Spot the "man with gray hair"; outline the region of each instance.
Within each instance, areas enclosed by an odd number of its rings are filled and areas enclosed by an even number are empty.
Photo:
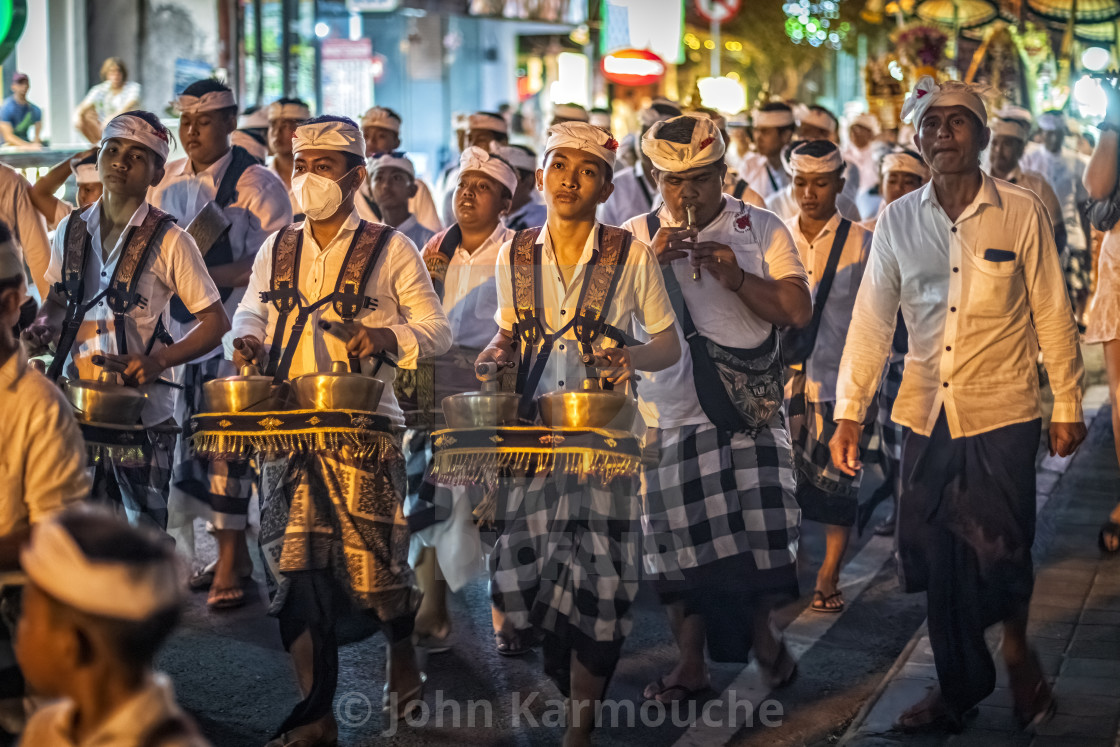
[[[1034,540],[1036,480],[1034,461],[1041,434],[1041,408],[1036,361],[1041,344],[1055,400],[1049,434],[1050,454],[1071,455],[1085,438],[1080,385],[1083,368],[1075,322],[1063,290],[1062,273],[1045,208],[1032,192],[982,173],[978,159],[990,138],[984,101],[972,87],[952,80],[940,85],[928,76],[920,79],[902,111],[916,125],[915,143],[932,170],[930,183],[892,203],[878,220],[868,267],[856,301],[837,383],[836,432],[830,444],[834,468],[851,477],[858,473],[861,424],[878,388],[900,305],[909,336],[909,351],[893,418],[908,428],[902,451],[903,490],[899,506],[897,541],[901,580],[906,591],[927,593],[929,634],[940,686],[901,715],[895,727],[907,732],[936,729],[961,730],[966,714],[995,689],[996,671],[984,637],[987,627],[1003,622],[1003,650],[1017,718],[1025,729],[1037,725],[1053,712],[1053,699],[1037,656],[1027,642],[1028,611],[1033,584],[1031,549]]]

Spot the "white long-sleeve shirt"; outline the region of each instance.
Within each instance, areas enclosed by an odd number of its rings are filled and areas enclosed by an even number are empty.
[[[835,400],[837,376],[853,309],[871,248],[872,233],[852,222],[841,252],[833,282],[822,313],[814,348],[804,365],[806,377],[806,395],[811,402],[829,402]],[[839,213],[835,213],[815,237],[804,237],[799,224],[799,214],[785,222],[793,237],[798,254],[806,270],[815,307],[817,301],[818,287],[824,275],[830,253],[842,219]]]
[[[1054,422],[1077,422],[1082,419],[1081,394],[1082,363],[1077,331],[1045,207],[1031,191],[983,174],[980,192],[954,223],[939,205],[932,182],[890,204],[880,217],[875,230],[870,261],[858,296],[840,370],[835,418],[861,421],[879,386],[900,305],[910,338],[903,383],[891,417],[922,435],[929,435],[943,407],[953,438],[974,435],[1040,417],[1041,408],[1036,363],[1041,344],[1055,400]]]
[[[497,330],[494,320],[498,304],[495,276],[497,258],[502,245],[512,240],[516,232],[499,223],[489,237],[472,253],[467,252],[460,243],[455,249],[449,262],[444,283],[443,307],[450,323],[455,346],[483,349],[493,338]],[[432,240],[443,239],[442,234]]]
[[[354,322],[370,328],[389,328],[397,339],[398,365],[403,368],[415,368],[418,360],[442,354],[450,347],[452,340],[448,320],[432,287],[429,274],[416,247],[399,232],[395,232],[377,260],[362,293],[375,301],[376,308],[360,310]],[[298,265],[298,288],[301,305],[309,305],[334,292],[348,250],[360,221],[355,210],[325,248],[315,241],[309,222],[304,224],[302,249]],[[233,318],[233,337],[252,335],[263,342],[266,350],[271,347],[279,314],[274,304],[260,300],[260,293],[271,289],[273,248],[278,234],[273,234],[265,242],[255,260],[248,288]],[[293,358],[289,377],[330,370],[332,361],[347,361],[346,344],[318,329],[319,320],[341,321],[329,302],[311,313]],[[376,377],[386,382],[378,411],[403,425],[403,417],[391,385],[395,377],[395,369],[382,365]],[[372,371],[374,363],[368,358],[362,363],[364,371]],[[284,334],[289,336],[295,317],[293,311]]]

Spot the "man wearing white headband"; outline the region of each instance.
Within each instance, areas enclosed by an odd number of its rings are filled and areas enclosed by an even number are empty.
[[[32,715],[22,735],[22,743],[63,747],[98,744],[204,747],[208,745],[191,718],[177,705],[170,678],[153,670],[155,657],[179,621],[182,599],[175,555],[160,538],[134,530],[118,518],[88,506],[72,507],[37,526],[30,544],[20,554],[20,562],[30,581],[24,586],[16,655],[30,689],[50,701]]]
[[[799,213],[799,207],[793,192],[793,186],[792,181],[783,188],[765,199],[765,207],[776,214],[785,222]],[[836,207],[842,217],[857,223],[862,220],[861,213],[853,199],[849,197],[849,179],[858,180],[858,171],[852,163],[845,161],[844,180],[844,190],[836,197]],[[789,161],[792,152],[804,141],[794,140],[783,149],[781,158],[784,170],[788,174],[793,174]]]
[[[282,179],[244,148],[231,142],[237,123],[237,103],[230,88],[216,79],[203,79],[188,85],[175,103],[180,115],[178,139],[187,156],[168,164],[165,177],[151,193],[152,204],[176,217],[179,224],[195,237],[231,318],[246,287],[255,255],[266,237],[292,221],[291,203]],[[187,439],[180,440],[171,495],[172,515],[180,518],[187,537],[195,515],[207,519],[214,527],[219,550],[217,563],[197,573],[192,586],[210,590],[208,603],[213,610],[240,606],[246,599],[241,580],[251,563],[245,539],[247,501],[226,494],[236,485],[251,481],[251,474],[233,474],[233,462],[212,463],[212,468],[222,474],[207,476],[207,463],[194,458]],[[211,379],[236,374],[226,350],[220,348],[184,367],[179,380],[191,393],[178,398],[176,418],[186,424],[203,404],[202,385]],[[173,301],[172,314],[185,330],[193,323],[185,308]],[[229,486],[214,489],[219,495],[213,496],[208,485]]]
[[[1066,230],[1066,245],[1062,257],[1068,294],[1074,305],[1075,317],[1081,326],[1089,295],[1092,265],[1090,247],[1092,243],[1090,226],[1087,213],[1080,208],[1090,199],[1083,182],[1086,165],[1084,158],[1073,149],[1064,146],[1068,131],[1065,117],[1060,111],[1052,110],[1039,115],[1038,122],[1043,138],[1043,147],[1028,151],[1021,159],[1020,166],[1025,170],[1040,173],[1056,194],[1062,210],[1062,215]]]
[[[752,115],[753,124],[752,132],[756,152],[747,155],[738,169],[740,175],[764,200],[781,189],[789,183],[789,176],[781,165],[781,151],[792,139],[797,129],[792,109],[789,105],[782,102],[771,102],[754,111]]]
[[[597,223],[595,208],[609,197],[618,143],[610,133],[585,123],[569,122],[549,128],[542,169],[537,171],[537,186],[543,193],[548,212],[545,226],[519,232],[501,248],[497,261],[498,332],[477,361],[502,365],[515,360],[515,344],[520,354],[520,416],[533,419],[536,394],[581,387],[583,380],[598,373],[618,387],[641,371],[662,370],[679,360],[680,351],[673,313],[657,263],[649,248],[621,229]],[[505,614],[499,645],[520,653],[543,633],[545,668],[570,700],[565,744],[587,745],[597,709],[633,622],[629,610],[638,589],[640,533],[636,478],[622,477],[606,482],[569,480],[543,491],[539,481],[520,479],[499,491],[497,513],[508,517],[491,554],[491,595],[494,606]],[[583,553],[557,555],[551,533],[576,534],[610,554],[611,563],[596,562]],[[562,575],[548,572],[558,563],[569,567]],[[613,294],[588,293],[590,288],[614,288]],[[582,327],[589,315],[599,321],[590,328]],[[513,273],[512,264],[532,271]],[[577,323],[586,334],[577,336]]]
[[[850,179],[846,186],[845,195],[854,200],[857,207],[862,215],[873,216],[880,210],[881,199],[869,192],[879,183],[879,161],[889,147],[877,140],[880,133],[880,123],[874,114],[864,113],[855,117],[849,124],[847,142],[841,151],[845,161],[855,167],[845,175]],[[851,177],[858,177],[858,184],[854,190],[850,183]]]
[[[383,153],[400,152],[402,120],[397,112],[387,107],[373,107],[364,114],[361,124],[368,159]],[[409,200],[408,209],[420,226],[433,234],[439,231],[442,225],[431,190],[423,179],[417,178],[413,168],[413,176],[416,192]],[[381,222],[382,218],[380,207],[371,192],[372,183],[364,183],[361,188],[356,203],[360,218],[373,222]],[[418,248],[424,246],[424,241],[415,242]]]
[[[638,162],[634,167],[620,170],[615,174],[611,196],[599,209],[599,220],[608,225],[620,226],[633,217],[646,214],[655,207],[657,196],[657,186],[653,177],[654,168],[649,158],[638,146]],[[654,102],[650,106],[639,111],[639,139],[658,123],[679,116],[682,112],[676,105],[665,102]]]
[[[751,147],[750,122],[750,113],[745,110],[728,118],[727,122],[728,132],[730,139],[728,145],[726,158],[729,168],[738,169],[742,161],[750,151]]]
[[[292,140],[295,128],[311,116],[309,106],[300,98],[281,98],[271,103],[266,110],[268,119],[267,130],[267,138],[268,148],[271,155],[266,164],[280,179],[286,187],[295,220],[301,219],[295,197],[291,190],[291,183],[293,163]]]
[[[410,209],[411,201],[416,197],[419,187],[413,163],[403,152],[385,152],[370,157],[367,162],[370,196],[380,212],[382,222],[392,227],[409,238],[418,249],[422,249],[436,232],[421,224]],[[362,196],[358,197],[355,204],[361,206]]]
[[[251,112],[247,111],[241,114],[238,119],[237,129],[231,134],[231,143],[242,147],[261,163],[265,163],[268,157],[268,110],[262,107],[255,107]]]
[[[5,480],[0,483],[0,569],[16,570],[19,546],[28,540],[31,525],[36,524],[66,504],[87,498],[90,487],[84,444],[70,405],[63,393],[40,373],[29,366],[27,357],[14,333],[21,316],[21,309],[28,295],[22,253],[6,224],[0,223],[0,403],[4,416],[0,421],[0,441],[4,444]]]
[[[999,112],[991,124],[992,137],[988,154],[989,172],[992,176],[1026,188],[1035,193],[1042,201],[1053,224],[1056,244],[1060,254],[1064,253],[1067,245],[1067,232],[1060,200],[1044,176],[1034,171],[1024,170],[1021,165],[1031,131],[1031,116],[1028,110],[1017,107],[1008,107]]]
[[[524,153],[513,146],[492,145],[490,154],[475,146],[468,146],[461,155],[458,185],[454,201],[456,224],[433,237],[423,249],[423,257],[451,326],[454,343],[449,351],[433,361],[433,391],[430,395],[418,391],[415,398],[420,421],[444,427],[439,404],[446,397],[478,389],[474,368],[476,358],[497,332],[495,316],[498,306],[495,273],[500,248],[514,237],[515,231],[503,225],[502,219],[509,211],[520,181],[512,165],[501,156],[507,155],[530,167],[535,179],[535,157],[523,161]],[[430,653],[448,650],[452,625],[447,604],[447,590],[458,591],[472,576],[470,569],[483,567],[481,551],[471,563],[464,560],[460,547],[481,547],[475,522],[435,521],[435,517],[468,517],[472,509],[459,507],[460,500],[469,502],[478,493],[461,488],[432,487],[423,483],[431,455],[430,428],[416,427],[406,433],[406,461],[409,484],[410,528],[425,546],[415,572],[424,597],[417,613],[417,637]],[[494,610],[495,636],[501,636],[501,612]]]
[[[567,122],[576,122],[589,123],[590,118],[588,112],[582,105],[574,103],[567,103],[565,104],[556,104],[553,108],[553,117],[549,125],[554,125]]]
[[[143,456],[141,464],[129,449],[98,452],[94,475],[95,497],[122,503],[131,521],[165,529],[168,521],[168,493],[176,435],[174,390],[161,381],[174,369],[217,348],[230,323],[193,237],[175,224],[172,217],[145,201],[149,188],[161,181],[171,135],[152,112],[136,111],[117,116],[106,125],[98,156],[98,172],[105,187],[102,197],[85,210],[78,209],[60,223],[54,235],[51,262],[46,279],[53,286],[37,321],[23,335],[32,352],[46,351],[53,344],[57,352],[47,374],[53,379],[65,372],[69,378],[97,379],[102,370],[119,370],[125,382],[147,396],[138,425],[144,426],[142,442],[132,444]],[[178,296],[199,322],[188,330],[180,330],[171,320],[169,309],[172,296]]]
[[[747,662],[753,648],[768,685],[779,688],[793,679],[794,661],[769,626],[770,610],[783,595],[796,596],[796,549],[798,526],[789,438],[782,414],[781,362],[776,327],[803,322],[812,312],[806,276],[787,228],[776,216],[722,193],[726,147],[716,124],[708,116],[689,114],[656,124],[643,137],[642,149],[652,161],[662,203],[657,210],[631,219],[624,226],[656,253],[681,329],[680,347],[688,351],[669,369],[643,375],[639,408],[660,449],[658,463],[644,471],[642,482],[642,526],[645,533],[645,565],[667,610],[680,655],[676,667],[645,688],[644,697],[666,704],[687,699],[710,685],[704,647],[718,660]],[[723,356],[735,355],[749,369],[765,372],[753,384],[766,391],[737,407],[710,361],[715,345]],[[721,526],[718,539],[698,539],[709,526]],[[766,543],[744,527],[765,527]],[[748,422],[743,411],[762,413]]]
[[[913,114],[916,144],[933,174],[929,184],[893,202],[878,219],[868,267],[859,291],[840,369],[835,414],[838,425],[830,447],[835,468],[853,477],[860,471],[860,426],[880,385],[899,308],[908,332],[909,353],[892,418],[907,429],[900,466],[904,481],[895,538],[905,591],[927,594],[930,639],[940,686],[900,716],[896,727],[906,731],[962,729],[965,714],[993,691],[997,673],[985,640],[986,628],[1000,622],[1015,716],[1023,727],[1042,722],[1053,710],[1053,701],[1044,673],[1027,640],[1027,623],[1033,577],[1031,556],[1036,514],[1035,457],[1042,433],[1037,361],[1041,346],[1055,402],[1049,433],[1050,452],[1064,457],[1074,452],[1086,435],[1081,403],[1082,362],[1075,321],[1064,288],[1061,268],[1046,210],[1033,192],[982,173],[979,156],[990,141],[983,101],[972,87],[949,81],[939,87],[929,78],[920,81],[904,106],[903,114]]]
[[[594,108],[588,112],[588,123],[594,126],[609,130],[612,128],[611,113],[609,109],[599,108]]]
[[[365,143],[358,125],[346,117],[319,116],[296,128],[293,144],[294,164],[293,189],[306,219],[268,237],[258,253],[246,293],[234,317],[235,363],[257,362],[276,382],[331,370],[334,361],[349,361],[349,368],[386,382],[376,411],[398,427],[405,421],[393,389],[396,368],[415,369],[419,360],[443,353],[451,344],[450,328],[419,253],[409,239],[389,226],[361,221],[354,206],[359,186],[366,178]],[[279,618],[282,643],[292,653],[301,682],[312,684],[280,729],[275,745],[286,745],[304,739],[313,744],[332,742],[338,735],[331,708],[338,669],[337,641],[332,633],[335,618],[320,612],[341,603],[338,594],[379,621],[388,641],[388,689],[394,719],[413,712],[423,689],[411,641],[414,619],[414,575],[408,561],[408,533],[403,529],[402,456],[395,438],[367,454],[281,452],[262,460],[261,473],[285,475],[261,493],[262,532],[260,541],[276,591],[270,612]],[[289,516],[288,505],[306,491],[316,491],[326,499]],[[343,526],[349,528],[345,537],[346,559],[364,569],[360,575],[340,569]],[[353,503],[339,486],[363,484],[362,501]],[[348,291],[343,279],[360,278]],[[323,322],[335,331],[324,335]]]
[[[517,176],[517,186],[513,193],[512,204],[509,212],[502,219],[503,224],[515,231],[543,225],[546,219],[546,208],[540,193],[536,188],[537,154],[530,148],[523,145],[503,145],[495,143],[491,145],[491,151],[511,166]]]
[[[786,333],[784,354],[793,371],[785,387],[797,480],[797,497],[804,520],[825,524],[826,555],[817,574],[811,610],[822,613],[839,613],[846,605],[839,587],[840,567],[857,514],[859,481],[832,468],[826,447],[835,429],[832,416],[836,398],[835,387],[846,332],[870,248],[872,234],[840,215],[835,203],[844,186],[845,162],[837,145],[827,140],[805,141],[791,151],[792,192],[799,212],[786,221],[808,275],[815,310],[812,321]]]
[[[83,208],[87,207],[102,196],[102,188],[97,171],[97,148],[92,148],[56,164],[44,175],[39,177],[29,190],[28,195],[35,207],[46,221],[48,230],[53,231],[62,220],[73,211],[74,206],[54,196],[72,175],[77,183],[77,193],[78,207]]]
[[[463,147],[470,146],[478,147],[485,151],[489,151],[492,143],[503,145],[507,144],[509,139],[509,129],[507,121],[500,113],[480,111],[472,114],[467,118],[467,129]],[[439,203],[440,215],[443,226],[450,226],[455,222],[453,201],[458,182],[459,163],[450,164],[441,174],[440,180],[437,184],[437,191],[441,196]]]

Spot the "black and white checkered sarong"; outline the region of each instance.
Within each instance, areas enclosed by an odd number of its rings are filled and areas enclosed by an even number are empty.
[[[889,364],[878,395],[878,413],[876,419],[876,432],[879,442],[878,449],[883,457],[897,462],[901,460],[902,441],[906,429],[892,420],[893,406],[899,394],[904,370],[904,360],[898,360]]]
[[[771,569],[792,564],[796,557],[801,512],[795,498],[795,476],[790,438],[780,411],[755,438],[723,432],[708,423],[660,430],[660,464],[642,472],[643,510],[641,520],[644,537],[643,557],[645,570],[669,581],[687,570],[745,553],[752,553],[757,569]]]

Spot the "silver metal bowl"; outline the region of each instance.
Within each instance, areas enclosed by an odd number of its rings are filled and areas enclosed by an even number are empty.
[[[292,390],[299,409],[319,409],[352,410],[376,412],[384,389],[384,382],[364,374],[353,373],[346,371],[346,362],[334,362],[332,371],[301,375],[291,380]]]
[[[273,387],[273,377],[261,375],[257,366],[247,365],[242,367],[239,375],[215,379],[203,384],[203,393],[205,412],[214,413],[227,413],[273,411],[288,409],[288,404],[281,395],[281,387]]]
[[[637,403],[633,396],[623,391],[602,390],[596,385],[581,390],[551,392],[538,397],[537,401],[542,422],[549,427],[588,428],[606,428],[628,431],[632,428],[637,411]]]
[[[518,407],[521,395],[511,392],[497,391],[496,387],[489,389],[484,382],[483,391],[454,394],[443,399],[442,408],[448,428],[494,427],[516,425],[518,421]]]
[[[102,423],[115,425],[130,426],[138,424],[148,396],[135,388],[123,386],[117,374],[105,371],[101,373],[98,380],[70,379],[64,382],[64,391],[75,412],[77,419],[84,422]]]

